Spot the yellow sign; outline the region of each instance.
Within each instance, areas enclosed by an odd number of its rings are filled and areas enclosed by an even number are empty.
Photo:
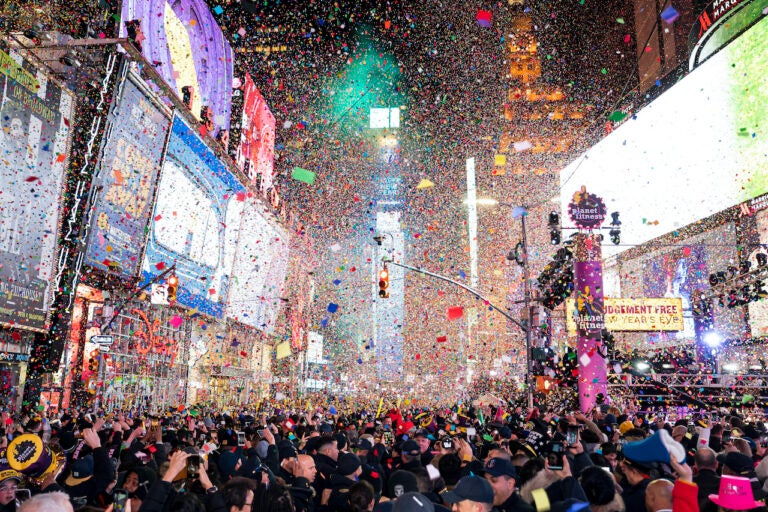
[[[683,321],[682,298],[643,298],[635,299],[613,298],[604,298],[604,317],[606,329],[610,331],[680,331],[684,329]],[[574,300],[569,298],[566,302],[566,321],[569,336],[577,336],[577,329],[575,318],[576,313]]]
[[[278,360],[282,359],[291,355],[291,349],[290,342],[284,342],[277,345],[276,350],[276,359]]]

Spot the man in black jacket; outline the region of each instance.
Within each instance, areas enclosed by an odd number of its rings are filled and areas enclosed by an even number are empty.
[[[719,494],[720,478],[716,473],[716,454],[712,449],[704,447],[696,451],[694,458],[696,474],[693,478],[693,482],[698,485],[698,495],[699,507],[701,512],[716,512],[718,507],[707,497],[711,494]]]
[[[315,489],[316,493],[315,497],[316,505],[319,505],[322,501],[324,491],[331,488],[331,477],[336,471],[339,452],[337,445],[337,441],[333,438],[328,436],[323,436],[318,444],[315,459],[317,474],[313,485]]]
[[[97,497],[106,490],[108,486],[115,478],[114,470],[105,450],[101,445],[99,435],[91,428],[83,430],[83,439],[86,445],[93,451],[88,455],[73,462],[69,476],[65,481],[65,490],[70,496],[73,504],[82,506],[86,504],[98,506]]]
[[[331,478],[331,492],[329,497],[327,510],[335,512],[342,512],[351,510],[348,498],[350,488],[357,483],[359,476],[362,472],[361,462],[357,455],[346,453],[339,457],[337,471]]]
[[[511,461],[501,458],[494,458],[487,459],[483,472],[486,479],[491,485],[494,495],[494,500],[493,505],[501,512],[534,512],[534,508],[523,500],[516,491],[517,472]]]

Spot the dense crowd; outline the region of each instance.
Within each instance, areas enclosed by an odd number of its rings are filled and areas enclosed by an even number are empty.
[[[0,512],[95,510],[146,512],[165,511],[233,512],[244,511],[479,511],[707,512],[764,509],[768,481],[767,435],[763,418],[729,410],[707,413],[623,412],[614,406],[601,405],[588,413],[511,409],[496,405],[436,410],[391,408],[387,411],[340,413],[333,407],[301,411],[273,409],[267,413],[218,414],[203,408],[169,412],[161,417],[97,411],[64,413],[54,418],[2,414],[3,434],[0,463]]]

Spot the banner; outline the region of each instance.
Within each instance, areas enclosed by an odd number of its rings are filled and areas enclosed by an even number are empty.
[[[604,310],[605,328],[610,331],[680,331],[684,329],[683,314],[683,303],[682,298],[642,298],[636,299],[614,298],[604,298]],[[577,332],[576,315],[576,302],[569,297],[566,301],[566,319],[569,336],[576,336]]]
[[[93,183],[93,187],[101,187],[94,210],[91,232],[86,252],[86,264],[105,270],[116,272],[125,277],[136,276],[146,235],[145,231],[151,211],[153,192],[162,161],[163,151],[171,121],[139,84],[141,80],[130,73],[123,81],[115,106],[109,116],[108,137],[105,137],[99,172]]]
[[[598,350],[602,343],[602,330],[605,326],[604,315],[603,284],[601,246],[601,234],[578,232],[574,238],[574,294],[576,299],[577,348],[579,371],[578,389],[580,409],[585,413],[595,406],[599,394],[607,396],[607,372],[605,360]]]
[[[49,306],[52,299],[51,281],[56,272],[55,252],[57,248],[60,213],[59,208],[69,151],[70,123],[74,101],[72,94],[59,86],[43,72],[14,52],[8,53],[0,50],[0,325],[43,331],[46,327]]]
[[[142,267],[142,278],[145,283],[175,263],[179,281],[176,303],[216,318],[223,316],[242,213],[247,195],[243,186],[205,144],[196,131],[192,129],[177,115],[174,119],[158,188],[150,234]]]
[[[236,158],[237,165],[253,180],[260,179],[260,190],[265,191],[273,186],[274,145],[275,141],[275,119],[259,90],[254,83],[250,75],[246,73],[244,88],[244,103],[241,124],[240,141],[237,149]]]

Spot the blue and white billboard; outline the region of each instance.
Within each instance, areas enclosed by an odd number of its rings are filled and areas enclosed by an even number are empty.
[[[104,138],[103,153],[98,174],[94,180],[94,187],[101,187],[95,207],[85,261],[88,265],[118,273],[126,277],[136,277],[146,234],[145,230],[152,210],[152,198],[170,125],[170,118],[154,100],[137,77],[129,75],[123,80],[115,106],[109,116],[108,136]]]
[[[142,271],[142,278],[145,283],[175,263],[179,283],[177,303],[216,318],[223,316],[243,208],[246,197],[245,188],[206,145],[196,131],[191,128],[177,115],[174,119],[163,166]]]

